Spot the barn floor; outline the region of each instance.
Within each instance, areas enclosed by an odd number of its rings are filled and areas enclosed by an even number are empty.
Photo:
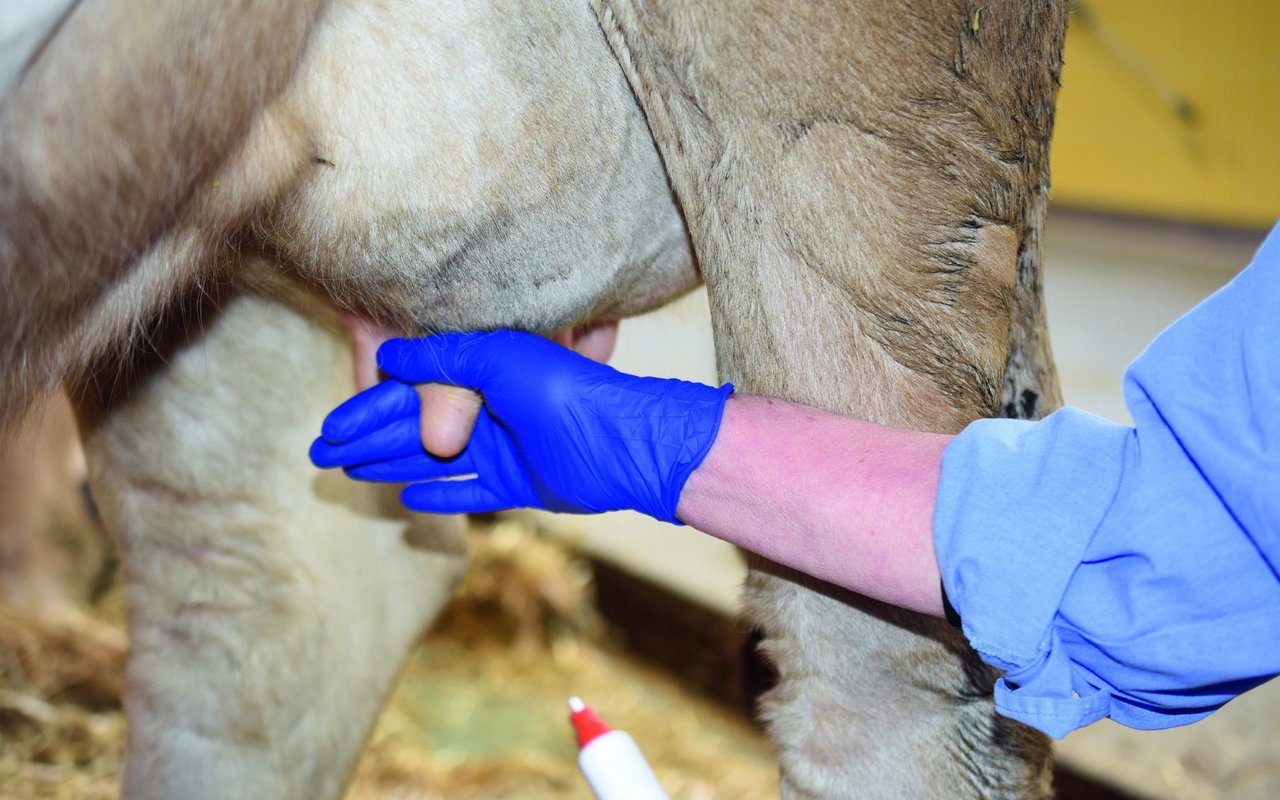
[[[566,698],[580,694],[616,726],[626,728],[640,744],[674,800],[752,800],[776,796],[776,764],[768,746],[739,711],[696,693],[668,673],[637,660],[594,613],[589,569],[562,546],[539,538],[529,526],[509,521],[477,524],[473,539],[474,564],[456,601],[411,658],[361,760],[348,796],[353,799],[516,798],[523,800],[586,800],[592,796],[577,770],[575,745],[567,719]],[[93,618],[54,626],[10,616],[0,617],[0,798],[55,800],[116,798],[125,724],[119,705],[121,640],[119,598],[109,597]]]

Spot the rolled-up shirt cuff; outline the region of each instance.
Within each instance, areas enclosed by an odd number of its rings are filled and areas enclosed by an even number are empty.
[[[934,517],[934,537],[945,593],[962,617],[962,631],[984,660],[1006,672],[995,688],[998,711],[1059,738],[1110,713],[1110,696],[1104,684],[1089,679],[1068,655],[1055,619],[1068,585],[1093,536],[1114,501],[1133,430],[1074,409],[1064,409],[1037,423],[1013,420],[981,420],[970,425],[946,450]],[[992,487],[992,476],[1000,476],[999,486]]]

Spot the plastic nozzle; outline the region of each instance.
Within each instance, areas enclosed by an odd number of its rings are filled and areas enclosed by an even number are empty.
[[[585,746],[598,737],[611,731],[610,727],[602,721],[593,709],[585,704],[580,698],[575,696],[569,699],[569,705],[571,712],[569,719],[575,730],[578,743],[580,748]]]

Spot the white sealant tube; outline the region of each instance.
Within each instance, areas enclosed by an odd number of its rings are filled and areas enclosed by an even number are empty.
[[[578,761],[581,769],[598,800],[669,800],[667,795],[633,739],[625,732],[611,729],[579,697],[570,698],[571,721],[577,733],[580,749]]]
[[[633,739],[624,731],[614,730],[603,734],[590,741],[579,753],[579,765],[599,800],[669,800],[667,795]]]

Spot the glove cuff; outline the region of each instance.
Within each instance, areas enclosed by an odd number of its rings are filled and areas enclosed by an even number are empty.
[[[724,414],[725,404],[736,388],[729,382],[717,388],[701,384],[679,381],[680,389],[669,392],[668,400],[679,405],[686,421],[682,444],[670,466],[659,497],[660,507],[653,509],[639,509],[658,519],[680,526],[685,525],[675,517],[675,511],[684,487],[692,473],[702,464],[717,438]]]

